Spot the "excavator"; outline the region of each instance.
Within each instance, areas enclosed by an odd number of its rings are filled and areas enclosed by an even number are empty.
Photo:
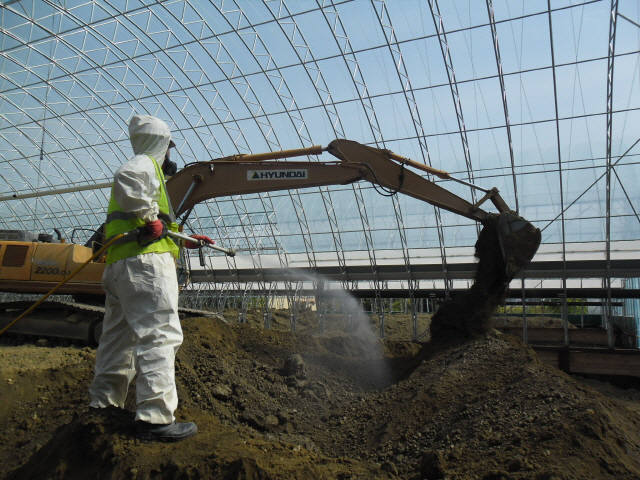
[[[504,297],[510,280],[531,261],[540,243],[540,231],[509,208],[496,188],[486,189],[453,177],[446,171],[436,169],[386,150],[363,145],[355,141],[336,139],[326,147],[321,146],[256,154],[240,154],[189,164],[167,180],[166,187],[176,218],[186,219],[195,205],[210,198],[282,190],[342,184],[367,181],[392,193],[402,193],[479,222],[483,225],[476,248],[476,254],[480,259],[474,285],[465,299],[447,301],[432,322],[432,338],[447,335],[466,335],[483,328],[484,318],[461,321],[456,318],[470,313],[459,310],[463,307],[491,313]],[[24,232],[0,233],[0,292],[45,293],[83,263],[88,263],[73,279],[62,286],[56,293],[71,295],[77,300],[103,295],[101,277],[105,264],[103,258],[90,262],[96,244],[104,242],[99,229],[86,245],[81,245],[48,239],[23,238]],[[72,302],[52,302],[53,309],[36,310],[11,328],[13,332],[83,339],[95,344],[99,337],[103,307],[76,301]],[[434,177],[461,183],[482,192],[481,198],[473,204],[430,180]],[[0,303],[0,329],[25,308],[22,302]],[[311,155],[321,155],[324,151],[334,156],[336,161],[294,161],[281,159]],[[498,213],[488,212],[480,207],[490,200]]]

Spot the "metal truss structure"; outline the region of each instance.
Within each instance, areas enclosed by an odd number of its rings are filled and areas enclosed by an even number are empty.
[[[640,4],[635,0],[409,0],[401,2],[378,0],[8,0],[0,9],[0,228],[49,232],[56,228],[75,242],[84,242],[104,219],[112,174],[131,153],[126,131],[129,118],[136,113],[154,114],[170,123],[177,149],[178,166],[237,153],[260,152],[328,144],[333,138],[347,138],[396,152],[484,187],[497,186],[513,209],[543,229],[543,256],[533,260],[557,262],[552,274],[566,299],[575,259],[606,262],[597,275],[610,305],[620,260],[638,257],[634,246],[640,238],[639,142],[640,96]],[[383,198],[367,183],[215,199],[194,207],[186,226],[188,231],[204,233],[243,253],[236,259],[209,257],[206,265],[215,279],[216,272],[230,272],[223,280],[193,285],[190,300],[222,310],[231,297],[240,304],[240,320],[255,297],[263,297],[265,323],[271,317],[269,296],[286,294],[293,329],[298,301],[310,282],[316,290],[335,284],[346,290],[371,292],[383,332],[388,282],[394,281],[413,307],[414,336],[418,336],[414,298],[426,295],[421,274],[426,254],[439,271],[437,290],[447,294],[454,286],[459,264],[469,265],[479,225],[406,197]],[[267,272],[290,267],[332,271],[330,279],[293,277],[277,282]],[[472,201],[474,192],[443,180],[443,186]],[[522,298],[532,285],[521,279]]]

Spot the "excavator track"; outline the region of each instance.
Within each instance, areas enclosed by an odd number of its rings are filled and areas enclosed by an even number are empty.
[[[104,315],[104,307],[81,303],[60,301],[47,301],[42,304],[30,314],[18,322],[9,329],[8,333],[43,336],[79,340],[95,345],[99,337],[98,329]],[[0,328],[4,327],[33,304],[33,301],[15,301],[0,303]]]
[[[98,344],[102,328],[102,321],[105,311],[103,306],[67,301],[48,301],[43,303],[26,317],[22,319],[9,329],[8,333],[80,340],[94,346]],[[33,301],[0,302],[0,329],[8,324],[33,304]],[[178,312],[181,318],[192,317],[204,317],[217,318],[224,321],[222,316],[213,312],[196,309],[179,307]]]

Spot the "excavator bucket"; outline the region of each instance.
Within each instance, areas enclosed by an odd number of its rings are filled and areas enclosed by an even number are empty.
[[[507,281],[509,281],[525,267],[527,266],[535,254],[541,241],[541,232],[528,221],[512,212],[503,212],[498,215],[497,221],[495,226],[502,255],[504,261],[505,275]]]
[[[536,252],[541,240],[541,231],[527,221],[512,212],[505,211],[499,214],[489,214],[483,221],[483,226],[475,246],[475,252],[478,262],[472,287],[466,291],[457,293],[443,302],[431,320],[430,332],[432,342],[445,344],[462,341],[467,338],[487,332],[491,325],[491,318],[497,307],[504,302],[511,279],[526,267]]]

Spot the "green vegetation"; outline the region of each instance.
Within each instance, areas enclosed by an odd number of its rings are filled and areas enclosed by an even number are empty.
[[[541,301],[548,304],[546,305],[539,305],[527,306],[526,313],[531,314],[553,314],[560,315],[562,312],[562,302],[558,301],[558,299],[544,299]],[[572,298],[568,298],[567,301],[568,304],[567,309],[569,315],[579,315],[588,313],[588,307],[583,305],[572,305],[570,304],[580,302],[584,299]],[[521,305],[505,305],[497,308],[497,313],[502,314],[522,314],[523,308]]]

